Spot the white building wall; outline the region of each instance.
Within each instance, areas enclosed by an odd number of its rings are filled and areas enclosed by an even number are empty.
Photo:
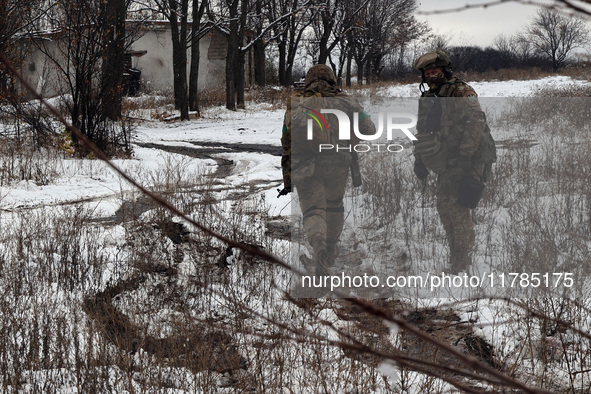
[[[21,70],[22,75],[35,89],[45,97],[52,97],[64,92],[69,92],[67,81],[63,72],[59,70],[54,61],[47,56],[34,44],[30,44],[27,50],[29,54]],[[64,57],[55,41],[49,40],[44,40],[42,44],[51,57],[61,64],[66,64]],[[23,93],[28,97],[32,96],[22,88]]]
[[[164,94],[173,94],[173,66],[171,33],[167,23],[153,25],[138,39],[131,46],[130,51],[147,51],[143,56],[131,56],[132,67],[141,71],[142,89],[149,92],[160,92]],[[70,91],[62,72],[58,71],[54,62],[47,58],[44,53],[34,46],[29,44],[29,56],[23,65],[21,71],[26,79],[46,97],[50,97]],[[200,48],[199,89],[210,88],[223,88],[225,79],[225,38],[218,36],[213,39],[211,33],[200,39]],[[44,38],[44,43],[52,54],[55,59],[60,59],[59,63],[63,65],[67,64],[60,52],[57,43],[50,38]],[[187,49],[187,77],[189,77],[190,61],[190,49]],[[215,50],[210,52],[210,45],[214,40]]]
[[[171,30],[163,27],[157,27],[147,32],[133,44],[131,49],[135,51],[147,51],[146,54],[140,57],[132,57],[132,66],[142,72],[141,76],[143,87],[148,91],[159,91],[164,93],[173,91],[173,68]],[[205,35],[200,41],[200,49],[199,78],[198,83],[200,88],[205,88],[220,82],[213,81],[209,73],[209,68],[207,55],[211,38]],[[189,76],[190,62],[190,48],[187,51],[187,76]]]

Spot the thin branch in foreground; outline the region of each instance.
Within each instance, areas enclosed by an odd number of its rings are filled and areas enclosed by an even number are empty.
[[[576,15],[572,13],[567,14],[570,16],[582,15],[591,16],[591,9],[584,8],[574,3],[570,0],[555,0],[555,4],[548,4],[533,0],[497,0],[479,4],[467,4],[461,7],[457,7],[445,9],[438,9],[426,11],[418,11],[418,15],[437,15],[462,12],[464,11],[476,9],[484,9],[495,6],[504,5],[510,3],[516,3],[522,5],[538,7],[542,7],[559,11],[564,13],[566,9],[576,12]],[[587,0],[581,0],[580,2],[591,5],[591,1]]]

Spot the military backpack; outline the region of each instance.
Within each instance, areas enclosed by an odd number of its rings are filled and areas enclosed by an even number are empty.
[[[305,154],[320,153],[320,145],[349,145],[351,141],[343,141],[339,144],[339,122],[336,115],[328,113],[322,113],[322,109],[340,109],[349,115],[351,107],[350,98],[346,97],[331,96],[327,97],[323,96],[319,93],[315,93],[312,95],[292,97],[291,102],[291,117],[287,120],[291,135],[291,146],[293,154]]]

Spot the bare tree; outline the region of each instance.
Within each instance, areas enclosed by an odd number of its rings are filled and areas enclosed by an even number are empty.
[[[186,67],[187,61],[187,36],[189,28],[189,23],[188,19],[189,11],[189,0],[154,0],[158,10],[168,21],[170,25],[173,53],[172,51],[173,63],[173,86],[175,102],[175,106],[180,112],[181,121],[189,119],[188,91],[187,80],[187,71]]]
[[[268,12],[269,18],[263,18],[263,7],[269,7],[273,2],[262,3],[252,0],[221,0],[216,6],[216,12],[210,12],[210,17],[219,30],[226,36],[227,45],[226,66],[226,108],[233,110],[244,107],[245,103],[244,97],[245,83],[245,65],[246,53],[258,46],[256,51],[259,56],[258,67],[262,67],[264,62],[260,59],[262,41],[278,26],[285,23],[293,16],[291,10],[286,13]],[[276,34],[271,39],[277,38]]]
[[[110,26],[102,31],[103,35],[102,39],[104,47],[102,59],[102,69],[101,80],[104,103],[102,107],[103,111],[102,116],[103,120],[105,119],[118,120],[121,116],[121,108],[123,93],[123,86],[124,58],[126,43],[126,25],[125,21],[127,12],[128,5],[125,0],[106,0],[101,6],[99,18],[99,23],[103,26]]]
[[[492,0],[487,2],[480,2],[476,4],[466,4],[460,7],[446,8],[441,8],[430,11],[425,11],[418,13],[424,15],[429,15],[460,12],[472,9],[482,8],[486,8],[503,4],[516,3],[533,6],[539,6],[548,9],[554,10],[569,16],[591,15],[589,8],[584,6],[584,4],[591,4],[591,0],[582,0],[578,1],[566,0],[554,0],[554,2],[550,4],[543,0],[531,0],[527,1],[517,0]]]
[[[244,107],[244,89],[245,85],[244,76],[244,55],[242,49],[246,28],[247,15],[249,4],[249,0],[225,0],[221,4],[225,10],[225,14],[222,13],[220,26],[226,37],[227,42],[226,69],[225,75],[226,79],[226,108],[232,110]]]
[[[513,59],[515,66],[523,67],[531,63],[534,56],[533,45],[525,33],[519,33],[512,36],[499,35],[494,39],[493,46],[495,48],[500,52],[505,53]]]
[[[513,48],[512,37],[509,37],[503,34],[499,34],[501,35],[496,36],[493,41],[493,47],[502,52],[507,52],[512,53],[514,52]]]
[[[209,0],[149,0],[145,2],[134,0],[139,4],[154,15],[165,18],[169,23],[171,33],[173,68],[173,88],[176,108],[180,111],[181,120],[189,120],[189,110],[199,111],[198,97],[199,54],[199,41],[212,28],[211,23],[201,23],[209,5]],[[187,63],[191,65],[187,75]],[[187,51],[190,47],[190,61]]]
[[[533,53],[546,59],[551,63],[554,71],[564,66],[567,59],[574,49],[581,48],[589,42],[589,32],[584,23],[578,16],[583,15],[591,15],[590,11],[579,3],[591,4],[590,0],[584,0],[580,2],[575,2],[568,0],[558,0],[554,4],[550,5],[535,1],[528,2],[528,4],[540,6],[537,15],[525,33],[517,36],[514,44],[519,45],[519,50],[524,57],[529,59],[531,47]],[[443,9],[422,13],[427,15],[458,12],[470,9],[486,7],[507,2],[503,1],[492,1],[487,3],[469,4],[459,8]]]
[[[533,46],[524,33],[520,33],[512,37],[511,41],[511,45],[515,54],[516,54],[519,64],[524,65],[533,57],[534,53]]]
[[[43,0],[0,0],[0,52],[2,53],[16,65],[20,66],[25,59],[26,50],[15,44],[20,40],[22,45],[25,41],[21,39],[26,31],[33,26],[37,26],[40,21],[41,15],[40,11]],[[3,66],[0,64],[0,101],[7,98],[9,91],[13,89],[12,77],[5,71]]]
[[[308,7],[309,1],[293,0],[271,0],[269,3],[269,20],[278,20],[281,16],[288,15],[281,23],[274,24],[273,32],[277,42],[279,58],[278,61],[278,71],[279,83],[284,86],[289,86],[292,82],[292,75],[297,51],[305,31],[312,22],[312,17],[316,11],[314,7]]]
[[[397,72],[400,76],[404,71],[404,60],[407,53],[407,47],[413,42],[428,34],[430,30],[426,22],[420,22],[411,14],[407,14],[403,23],[398,24],[394,37],[391,39],[390,44],[392,48],[398,48],[398,55]]]
[[[189,81],[189,110],[199,112],[198,85],[200,52],[199,43],[201,39],[210,29],[208,22],[202,26],[201,22],[206,10],[208,4],[208,0],[192,0],[192,26],[190,39],[191,55]]]
[[[318,14],[318,20],[314,23],[319,39],[319,52],[317,62],[324,65],[327,61],[331,51],[333,50],[338,43],[340,38],[339,31],[341,26],[344,27],[343,22],[342,6],[346,3],[341,0],[326,0],[320,3],[321,10]],[[330,42],[331,38],[334,34],[334,39]]]
[[[430,49],[435,49],[446,50],[448,47],[449,43],[452,39],[452,35],[449,33],[445,33],[447,34],[432,34],[429,38],[428,36],[427,45]]]
[[[124,125],[111,122],[119,115],[122,90],[122,58],[127,40],[122,26],[126,4],[116,1],[90,0],[74,0],[67,2],[55,3],[45,11],[44,16],[46,22],[53,32],[43,39],[37,39],[40,33],[35,30],[31,32],[32,40],[59,75],[59,92],[70,97],[65,103],[74,125],[89,139],[108,154],[114,154],[121,149],[129,150],[129,131]],[[85,147],[79,144],[79,154],[83,155],[88,152]],[[114,64],[104,64],[112,60]],[[74,136],[74,142],[78,142]]]
[[[366,9],[369,0],[358,0],[354,1],[336,0],[316,0],[313,9],[318,10],[311,17],[315,38],[314,42],[316,47],[314,51],[319,53],[314,63],[325,64],[329,61],[333,63],[330,58],[334,50],[339,46],[354,27],[355,21],[358,15]],[[332,64],[333,68],[336,69],[336,65]]]
[[[527,38],[534,48],[536,52],[550,60],[552,64],[553,72],[564,66],[565,62],[574,49],[580,48],[589,42],[589,32],[584,23],[581,19],[573,17],[567,17],[547,8],[541,8],[538,12],[532,23],[527,29]]]
[[[408,42],[418,38],[426,32],[426,27],[416,21],[413,15],[417,6],[415,0],[397,0],[393,1],[379,0],[359,0],[349,10],[353,23],[347,36],[358,70],[358,82],[362,83],[364,76],[376,80],[383,66],[383,59],[389,53],[397,49],[402,59]]]
[[[245,72],[245,53],[255,41],[261,39],[265,29],[245,46],[246,32],[251,25],[247,26],[247,23],[251,22],[249,15],[252,10],[252,0],[219,0],[216,2],[212,2],[212,6],[208,8],[208,15],[214,26],[225,36],[227,45],[225,68],[225,76],[226,108],[232,110],[239,108],[244,108]]]
[[[261,39],[257,39],[253,45],[254,57],[254,65],[255,81],[257,85],[262,86],[266,85],[265,62],[265,42]],[[261,36],[263,31],[263,0],[255,0],[255,36]]]

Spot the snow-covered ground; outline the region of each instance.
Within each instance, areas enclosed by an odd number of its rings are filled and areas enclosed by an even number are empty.
[[[204,112],[203,119],[181,122],[163,122],[147,121],[137,126],[134,138],[135,143],[154,143],[163,145],[199,147],[199,143],[219,143],[218,149],[228,149],[229,153],[220,153],[216,155],[236,161],[239,169],[225,181],[232,183],[260,179],[278,184],[281,180],[279,158],[266,154],[254,154],[246,152],[233,152],[228,148],[224,148],[224,144],[231,144],[280,147],[281,130],[284,111],[261,109],[255,104],[245,110],[229,111],[222,107],[210,108]],[[121,182],[118,177],[102,163],[95,161],[64,160],[54,171],[59,175],[52,185],[38,186],[30,182],[23,182],[0,188],[0,209],[10,210],[19,207],[28,207],[46,204],[97,198],[105,199],[128,190],[129,186]],[[526,97],[548,88],[567,88],[573,86],[591,86],[590,82],[557,76],[528,81],[476,82],[471,84],[481,97]],[[172,153],[164,153],[158,149],[148,149],[135,146],[133,160],[116,160],[115,163],[125,171],[132,174],[140,169],[145,170],[154,170],[161,166],[166,156],[178,156]],[[378,93],[384,99],[400,97],[417,97],[419,93],[418,86],[413,84],[390,87]],[[190,165],[196,168],[207,166],[212,170],[216,163],[210,159],[192,159]],[[268,187],[273,190],[275,184]]]
[[[264,206],[270,217],[278,218],[290,216],[292,195],[277,198],[277,189],[283,188],[279,155],[284,110],[269,110],[267,105],[249,104],[246,110],[228,111],[224,107],[209,108],[203,112],[203,118],[186,122],[145,120],[136,126],[133,138],[133,159],[114,161],[118,166],[144,184],[158,190],[166,191],[165,182],[177,181],[186,183],[189,197],[176,199],[192,208],[196,200],[215,194],[219,204],[210,209],[223,213],[234,210],[238,196],[248,196],[256,207]],[[0,205],[2,224],[18,223],[22,212],[38,212],[40,224],[49,212],[62,212],[69,203],[79,203],[94,221],[111,218],[131,201],[137,200],[137,192],[104,164],[96,160],[61,159],[47,164],[51,166],[52,180],[45,184],[23,181],[0,187]],[[525,339],[507,340],[509,334],[524,332],[504,324],[507,314],[493,303],[488,305],[469,304],[457,312],[463,321],[477,322],[476,333],[495,345],[503,348],[507,353],[533,350],[520,345]],[[485,102],[485,98],[514,97],[530,97],[545,89],[567,89],[573,87],[590,87],[591,83],[561,76],[529,81],[499,81],[470,83]],[[90,242],[102,242],[113,252],[104,272],[91,272],[99,279],[94,288],[100,292],[106,284],[127,279],[126,268],[120,264],[130,252],[120,253],[129,230],[109,222],[99,229],[103,233]],[[377,234],[376,239],[388,239],[383,244],[396,250],[401,255],[422,250],[429,259],[442,250],[432,250],[416,241],[408,240],[391,228],[385,227]],[[418,97],[418,85],[400,85],[381,89],[374,93],[382,102],[401,97]],[[516,212],[515,200],[506,198],[496,212],[489,212],[477,225],[488,222],[505,224]],[[317,330],[313,319],[329,322],[338,328],[347,324],[330,309],[317,309],[318,315],[302,324],[302,328]],[[237,218],[226,218],[226,224],[241,227],[232,221],[251,221],[254,226],[265,226],[247,203]],[[277,314],[283,318],[295,314],[293,305],[282,305],[270,312],[262,301],[252,307],[256,312]],[[43,290],[51,305],[59,305],[64,294],[59,291],[52,295],[53,283]],[[478,256],[483,265],[502,253],[493,245]],[[380,364],[380,373],[391,378],[391,384],[398,379],[396,368],[389,364]],[[498,130],[504,143],[513,137],[516,141],[526,141],[532,136],[525,131],[519,136],[508,135],[508,130]],[[439,223],[432,207],[415,215],[425,227],[425,211],[432,223]],[[172,327],[174,318],[179,318],[180,312],[168,309],[160,312]],[[343,361],[339,352],[327,356],[344,369],[354,366]],[[344,237],[354,238],[355,243],[368,242],[362,233],[344,232]],[[312,389],[298,380],[298,385],[290,388],[295,391]],[[339,382],[339,387],[355,390],[354,382]],[[491,244],[488,233],[479,235],[479,241]],[[213,296],[210,302],[224,304],[222,296]],[[533,185],[515,185],[515,193],[527,193],[519,188]],[[431,249],[443,249],[445,245],[438,240]],[[230,250],[226,262],[230,263],[237,255]],[[310,376],[305,365],[300,365],[302,376]],[[139,214],[158,216],[157,212],[147,210]],[[246,342],[245,347],[254,353],[257,348]],[[218,174],[215,180],[204,181],[210,174]],[[290,279],[277,279],[281,288]],[[381,382],[375,386],[386,392],[385,383]],[[503,229],[497,229],[495,235],[502,239]],[[92,240],[93,234],[84,234],[84,241]],[[259,301],[260,293],[246,296]],[[188,272],[199,271],[194,267],[183,267]],[[329,329],[323,328],[336,339],[338,335]],[[193,214],[206,222],[207,215]],[[62,378],[70,374],[53,371]],[[85,294],[78,294],[75,298],[80,302]],[[207,240],[212,246],[220,247],[215,241]],[[375,245],[365,244],[370,253]],[[361,219],[348,217],[348,223]],[[289,246],[289,241],[283,240],[283,248]],[[55,260],[59,261],[59,252],[54,252]],[[399,160],[411,160],[410,154]],[[441,383],[441,391],[450,387]],[[418,196],[411,203],[419,204]],[[121,379],[115,373],[111,379]],[[355,213],[363,214],[366,207]],[[552,185],[538,185],[550,189]],[[37,268],[38,261],[30,261]],[[329,374],[327,381],[335,377]],[[422,305],[431,305],[429,300]],[[519,160],[530,160],[524,156]],[[411,381],[417,377],[406,377]]]

